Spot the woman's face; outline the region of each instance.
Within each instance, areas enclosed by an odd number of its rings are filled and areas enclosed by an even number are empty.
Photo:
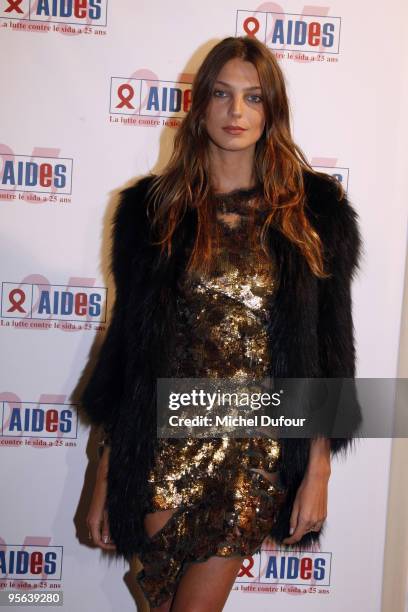
[[[234,58],[228,61],[220,71],[215,82],[205,118],[205,126],[211,142],[221,149],[228,151],[238,151],[253,147],[261,136],[265,125],[265,119],[262,92],[257,70],[253,64],[238,58]],[[236,130],[228,129],[234,126],[240,128]]]

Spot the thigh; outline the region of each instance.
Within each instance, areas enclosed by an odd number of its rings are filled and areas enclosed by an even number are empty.
[[[194,563],[189,564],[179,583],[172,606],[172,612],[220,612],[223,608],[245,557],[224,557],[212,556],[207,561]]]

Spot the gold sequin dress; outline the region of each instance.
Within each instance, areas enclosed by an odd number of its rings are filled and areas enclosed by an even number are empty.
[[[275,520],[279,504],[283,503],[286,493],[279,479],[280,442],[272,438],[159,438],[154,464],[148,479],[151,503],[147,513],[175,508],[174,513],[164,526],[149,538],[149,544],[140,556],[143,568],[136,577],[151,606],[155,608],[172,596],[189,563],[203,561],[212,556],[249,556],[259,551]],[[220,239],[214,243],[216,265],[210,275],[181,275],[178,285],[177,311],[178,317],[174,358],[174,376],[198,378],[262,378],[268,375],[269,354],[267,342],[268,302],[272,299],[276,284],[273,254],[266,255],[260,246],[260,231],[267,211],[258,187],[215,195],[216,215]]]

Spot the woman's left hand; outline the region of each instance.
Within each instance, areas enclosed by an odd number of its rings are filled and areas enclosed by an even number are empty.
[[[320,531],[321,527],[327,516],[328,484],[330,476],[330,468],[327,467],[327,462],[322,462],[321,466],[318,461],[308,466],[304,477],[298,489],[293,506],[290,520],[291,536],[286,538],[281,542],[285,545],[290,545],[297,542],[309,531]]]

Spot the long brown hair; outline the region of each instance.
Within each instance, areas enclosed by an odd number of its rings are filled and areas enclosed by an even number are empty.
[[[208,138],[203,122],[217,76],[224,64],[231,59],[236,58],[251,62],[257,69],[262,90],[265,118],[265,128],[255,147],[254,166],[257,179],[263,187],[263,195],[270,208],[261,232],[261,246],[267,251],[266,243],[267,229],[271,223],[300,249],[313,273],[322,278],[329,276],[324,270],[321,240],[304,213],[305,195],[303,168],[317,175],[323,175],[311,167],[302,151],[292,139],[290,125],[290,112],[284,76],[273,53],[262,43],[252,36],[227,37],[214,46],[204,59],[193,81],[191,107],[183,119],[175,136],[172,154],[163,171],[153,179],[149,191],[150,199],[149,204],[154,210],[153,224],[159,232],[156,244],[161,244],[161,254],[171,255],[173,234],[187,207],[192,206],[197,207],[198,217],[197,235],[186,270],[208,270],[211,263],[211,237],[214,230],[214,207],[211,203],[212,190],[209,173]],[[340,182],[324,173],[327,180],[333,180],[338,188],[338,199],[343,198],[344,192]]]

